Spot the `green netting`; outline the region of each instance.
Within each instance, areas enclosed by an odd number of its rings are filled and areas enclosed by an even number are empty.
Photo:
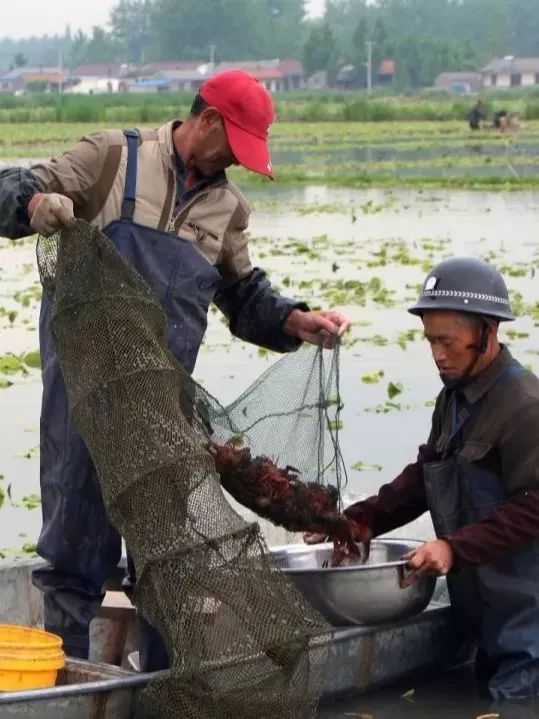
[[[225,498],[220,481],[241,502],[279,524],[296,530],[321,529],[342,537],[344,525],[339,513],[341,464],[336,433],[339,409],[337,353],[315,348],[299,351],[277,362],[231,406],[224,408],[188,375],[166,348],[166,318],[150,287],[123,261],[108,238],[81,220],[72,228],[38,243],[38,259],[43,286],[53,299],[52,333],[63,372],[73,416],[95,463],[108,513],[132,553],[138,577],[136,606],[164,637],[172,660],[171,677],[154,682],[146,694],[140,716],[235,719],[313,718],[321,689],[326,650],[320,639],[330,629],[275,566],[257,524],[246,522]]]

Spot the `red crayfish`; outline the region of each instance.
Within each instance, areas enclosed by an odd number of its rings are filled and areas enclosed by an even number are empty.
[[[292,467],[280,468],[270,458],[263,456],[252,458],[249,448],[237,448],[233,442],[222,444],[210,443],[207,448],[215,459],[216,470],[220,477],[222,486],[241,504],[257,514],[290,531],[325,534],[334,543],[334,551],[330,566],[338,566],[348,557],[361,557],[357,542],[361,543],[364,549],[364,562],[368,557],[369,538],[367,529],[343,516],[338,509],[339,494],[335,487],[312,482],[299,481],[299,471]]]

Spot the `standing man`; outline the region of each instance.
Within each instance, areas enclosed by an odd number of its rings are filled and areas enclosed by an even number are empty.
[[[101,131],[86,137],[65,154],[27,170],[13,167],[0,173],[0,234],[14,238],[37,232],[47,236],[82,218],[98,226],[154,289],[166,313],[168,347],[187,370],[192,372],[207,324],[207,310],[213,300],[229,321],[230,332],[241,339],[281,352],[296,350],[302,340],[333,345],[336,336],[350,327],[347,318],[335,311],[311,312],[305,304],[283,297],[273,290],[263,270],[251,267],[246,234],[250,209],[244,195],[226,178],[225,169],[235,163],[273,179],[267,134],[275,117],[271,96],[253,76],[240,70],[215,75],[202,85],[186,121],[172,121],[156,130]],[[37,551],[50,565],[34,572],[33,582],[45,593],[45,628],[62,636],[69,656],[88,657],[90,621],[100,609],[105,581],[121,557],[121,538],[108,521],[92,460],[70,417],[65,387],[50,333],[51,302],[44,296],[40,319],[43,392],[41,423],[41,483],[43,523]],[[150,646],[141,646],[143,670],[162,668],[164,661]]]
[[[370,524],[373,537],[407,524],[430,510],[437,538],[424,544],[408,557],[413,571],[408,582],[423,574],[446,575],[456,619],[464,637],[476,640],[478,648],[476,667],[478,678],[496,700],[527,699],[539,697],[539,379],[515,360],[497,336],[499,322],[514,320],[503,278],[492,265],[475,258],[452,258],[437,265],[428,275],[419,301],[409,311],[422,319],[425,335],[444,386],[437,400],[428,443],[420,448],[417,461],[407,467],[394,481],[380,489],[377,495],[352,505],[344,512],[349,518]]]
[[[471,130],[479,130],[481,121],[486,119],[486,115],[484,113],[484,104],[482,99],[480,98],[468,114],[469,125]]]

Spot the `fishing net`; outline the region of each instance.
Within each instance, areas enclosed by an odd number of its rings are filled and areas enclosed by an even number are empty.
[[[153,681],[144,698],[140,716],[235,719],[313,718],[323,681],[327,625],[275,566],[256,523],[246,522],[227,501],[222,486],[244,505],[289,529],[322,531],[348,542],[346,522],[340,517],[339,494],[342,466],[338,448],[338,353],[313,348],[288,355],[274,365],[231,406],[224,408],[186,373],[166,347],[166,317],[150,287],[119,255],[110,241],[97,230],[79,219],[73,228],[38,243],[38,262],[44,290],[53,298],[52,333],[64,376],[73,416],[95,463],[109,517],[124,538],[133,558],[138,578],[135,602],[140,611],[165,639],[173,665],[169,676]]]

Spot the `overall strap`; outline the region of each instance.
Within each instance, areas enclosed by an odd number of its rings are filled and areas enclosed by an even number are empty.
[[[451,428],[450,437],[449,435],[448,444],[449,444],[459,435],[465,425],[473,415],[474,406],[467,403],[461,404],[460,408],[455,394],[453,398],[453,406]]]
[[[519,362],[515,362],[508,366],[501,374],[497,379],[495,384],[497,384],[509,377],[519,373],[525,371],[525,369]]]
[[[132,221],[134,216],[136,197],[137,163],[138,143],[139,145],[140,135],[138,130],[124,130],[124,134],[127,140],[127,159],[126,176],[124,190],[124,195],[122,203],[121,219],[125,221]]]

